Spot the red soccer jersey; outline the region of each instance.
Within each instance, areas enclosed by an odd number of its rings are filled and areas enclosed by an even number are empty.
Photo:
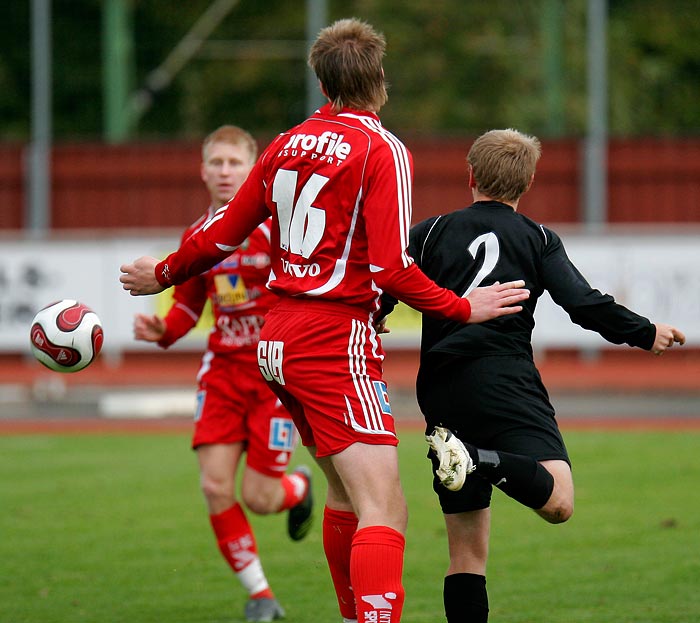
[[[383,127],[376,114],[346,109],[335,115],[327,104],[301,124],[277,137],[264,152],[234,199],[219,210],[211,220],[179,250],[157,266],[156,275],[162,285],[173,285],[206,268],[241,242],[256,225],[272,214],[270,289],[282,295],[340,301],[373,312],[377,309],[382,288],[419,310],[464,321],[469,317],[469,303],[434,284],[417,269],[407,252],[411,213],[412,159],[405,145]]]
[[[266,204],[275,206],[275,225],[272,231],[272,243],[279,251],[274,258],[270,283],[272,289],[288,295],[319,296],[374,310],[378,293],[372,274],[382,269],[404,269],[413,262],[405,250],[411,217],[412,160],[408,151],[400,141],[382,127],[377,117],[369,113],[344,112],[338,115],[329,115],[326,110],[273,141],[262,163]]]
[[[208,299],[211,303],[214,322],[208,341],[208,350],[216,352],[226,352],[244,349],[255,351],[264,316],[278,298],[266,286],[270,268],[270,220],[255,229],[242,245],[211,269],[189,279],[174,289],[174,304],[166,317],[167,331],[158,344],[167,347],[188,332],[197,322]],[[183,242],[200,229],[214,214],[210,208],[207,213],[187,229],[182,238]]]

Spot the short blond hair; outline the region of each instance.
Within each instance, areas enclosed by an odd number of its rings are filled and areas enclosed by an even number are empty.
[[[382,64],[386,46],[384,35],[374,30],[372,26],[358,19],[353,18],[340,20],[321,30],[309,53],[308,63],[323,86],[335,112],[345,107],[361,110],[379,110],[388,100]]]
[[[223,125],[218,128],[206,136],[202,144],[202,159],[206,162],[207,158],[207,154],[209,146],[215,143],[227,143],[233,145],[240,145],[246,149],[250,157],[250,163],[254,163],[257,157],[258,149],[257,143],[250,133],[237,126],[231,125]]]
[[[467,161],[471,166],[477,189],[480,193],[492,199],[508,202],[517,200],[528,190],[541,154],[541,143],[536,137],[527,135],[513,129],[490,130],[476,139],[467,155]]]

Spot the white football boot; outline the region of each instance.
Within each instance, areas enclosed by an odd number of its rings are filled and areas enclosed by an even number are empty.
[[[464,445],[449,429],[437,426],[430,435],[424,436],[439,461],[439,467],[435,472],[443,486],[452,491],[459,491],[464,484],[467,475],[471,474],[476,468],[470,455]]]

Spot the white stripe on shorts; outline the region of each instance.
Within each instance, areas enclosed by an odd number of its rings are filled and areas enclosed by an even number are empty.
[[[351,417],[352,425],[355,430],[372,434],[386,433],[383,421],[383,415],[381,406],[370,377],[367,372],[365,349],[367,338],[367,325],[353,318],[351,333],[348,346],[349,368],[361,407],[365,425],[358,424],[348,402],[349,416]]]

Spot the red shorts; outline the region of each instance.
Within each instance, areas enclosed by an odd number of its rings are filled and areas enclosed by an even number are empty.
[[[206,351],[198,376],[197,405],[195,415],[195,428],[192,443],[193,448],[206,444],[227,444],[243,441],[246,446],[246,464],[264,475],[275,477],[283,477],[297,441],[297,435],[292,419],[260,374],[253,350],[231,354]]]
[[[385,384],[382,379],[382,365],[384,354],[380,341],[370,322],[369,314],[344,304],[322,301],[302,301],[285,299],[267,314],[258,346],[258,363],[261,371],[292,416],[305,446],[316,446],[318,457],[336,454],[355,442],[380,445],[397,445],[398,441]]]

